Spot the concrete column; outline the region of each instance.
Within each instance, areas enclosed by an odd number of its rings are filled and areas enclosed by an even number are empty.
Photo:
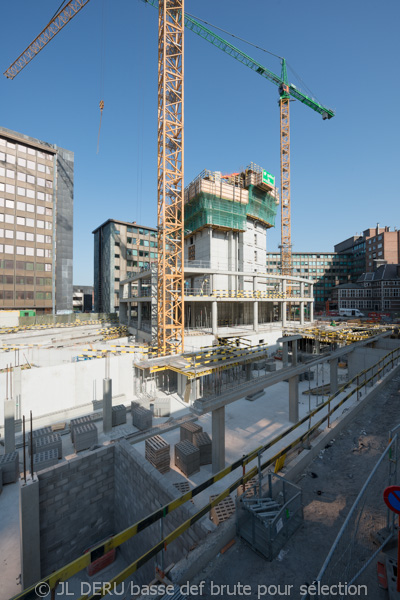
[[[131,316],[131,302],[128,302],[127,305],[127,315],[128,327],[130,326]]]
[[[299,397],[298,386],[298,376],[294,376],[289,379],[289,421],[293,423],[297,423],[299,419],[299,410],[298,401]]]
[[[320,342],[317,338],[317,340],[315,340],[315,344],[316,354],[319,355],[320,353]]]
[[[338,390],[338,358],[335,358],[330,360],[330,393],[331,395],[335,394]]]
[[[259,330],[258,311],[258,301],[254,301],[253,304],[253,327],[255,332],[258,332]]]
[[[250,381],[252,378],[252,363],[246,363],[245,367],[246,371],[246,381]]]
[[[141,329],[142,319],[142,302],[138,301],[137,305],[138,321],[138,329]]]
[[[281,303],[282,307],[282,327],[286,327],[287,325],[287,317],[286,319],[287,311],[287,305],[286,301]]]
[[[112,380],[109,378],[104,378],[103,381],[103,429],[104,433],[110,432],[112,429]]]
[[[212,411],[212,472],[217,473],[225,467],[225,406]]]
[[[288,342],[283,342],[282,347],[282,363],[284,368],[288,366]]]
[[[212,304],[212,333],[213,335],[217,335],[218,327],[218,316],[217,301],[213,301]]]
[[[21,367],[16,365],[13,369],[13,394],[15,402],[16,414],[16,419],[21,419],[22,412],[21,401],[22,403],[21,397],[22,398],[21,394],[22,388],[22,382]]]
[[[314,320],[314,293],[313,291],[314,287],[312,284],[310,287],[311,302],[310,303],[310,322],[313,322]]]
[[[9,400],[4,400],[4,442],[5,454],[9,453],[14,452],[16,448],[15,445],[15,403],[13,399]]]
[[[304,307],[305,303],[304,302],[300,302],[300,325],[304,325]]]
[[[210,274],[209,275],[209,279],[210,295],[212,294],[214,287],[214,274],[212,273]]]
[[[257,290],[257,285],[258,281],[257,276],[253,276],[253,292],[256,292]]]
[[[20,550],[21,572],[21,578],[22,590],[31,586],[41,580],[40,557],[40,532],[39,509],[39,479],[34,481],[30,480],[25,484],[22,480],[20,483],[19,506],[20,528]]]
[[[293,340],[292,343],[292,366],[296,366],[298,363],[298,342],[297,340]]]

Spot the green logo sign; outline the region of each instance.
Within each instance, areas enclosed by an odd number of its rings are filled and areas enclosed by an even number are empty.
[[[262,182],[268,184],[272,186],[275,186],[275,177],[269,173],[265,170],[263,170],[262,175]]]

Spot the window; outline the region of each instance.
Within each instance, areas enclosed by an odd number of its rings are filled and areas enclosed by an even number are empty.
[[[17,187],[17,194],[21,196],[26,196],[26,189],[21,187]]]
[[[42,220],[37,220],[36,223],[37,228],[45,229],[44,228],[44,223],[46,223]]]
[[[52,257],[52,253],[51,249],[45,249],[45,257],[50,258]]]
[[[24,167],[26,167],[27,164],[26,159],[22,158],[23,157],[18,157],[18,161],[17,161],[19,166]]]
[[[34,241],[34,235],[35,234],[31,233],[26,232],[26,240],[29,241]]]
[[[31,199],[35,198],[35,192],[33,190],[27,189],[26,192],[26,194],[28,198],[33,198]]]
[[[37,199],[43,201],[45,200],[45,194],[42,192],[37,192]]]
[[[17,225],[20,225],[25,226],[25,219],[26,218],[22,217],[17,216]]]
[[[17,210],[25,211],[25,206],[26,206],[24,202],[18,201],[17,202]]]
[[[6,191],[7,193],[14,194],[15,192],[15,186],[10,184],[6,184]]]
[[[15,171],[10,169],[7,169],[6,172],[6,176],[9,178],[15,179]]]
[[[4,245],[4,252],[7,254],[14,254],[14,246],[8,245]]]
[[[26,218],[26,226],[29,227],[34,227],[34,219],[28,218]]]
[[[36,156],[36,151],[33,149],[28,147],[27,150],[28,154],[35,156]]]
[[[14,155],[8,154],[7,153],[6,158],[7,162],[15,165],[16,161],[16,157]]]
[[[44,243],[44,235],[40,234],[37,234],[36,237],[36,241],[40,243]]]
[[[13,239],[14,237],[14,231],[12,230],[5,230],[5,238]]]
[[[51,264],[47,264],[46,262],[45,267],[45,271],[51,271]]]
[[[44,165],[40,163],[37,164],[37,169],[39,172],[43,172],[44,174],[45,170],[45,165]]]
[[[52,228],[52,223],[50,221],[46,221],[45,224],[45,228],[51,230]]]
[[[16,254],[20,255],[24,255],[25,253],[25,249],[24,247],[16,246]]]
[[[188,257],[189,261],[191,261],[195,260],[195,245],[191,245],[193,246],[189,246],[188,251]]]
[[[5,217],[5,222],[7,223],[14,224],[14,215],[12,215],[6,214]]]
[[[50,208],[46,207],[45,210],[45,214],[48,216],[52,216],[52,208]]]
[[[46,180],[46,187],[48,188],[52,188],[53,186],[53,182],[50,180]]]
[[[4,222],[4,214],[2,213],[0,213],[0,222]]]
[[[17,231],[16,232],[16,239],[21,240],[25,240],[25,232]]]
[[[48,235],[46,235],[45,238],[45,242],[51,244],[52,242],[52,237]]]
[[[34,256],[34,248],[30,247],[26,247],[26,255],[30,256]]]
[[[44,257],[44,249],[40,248],[36,248],[36,256],[40,257]]]
[[[42,263],[36,263],[36,270],[39,271],[44,271],[44,264]]]
[[[27,175],[27,182],[34,185],[35,183],[35,176],[31,175]]]
[[[51,202],[53,201],[53,197],[52,194],[45,193],[47,194],[45,194],[46,200],[47,202]],[[39,199],[39,196],[38,197]]]
[[[34,213],[34,208],[35,208],[33,204],[31,204],[27,203],[26,206],[26,211],[29,212]]]
[[[44,188],[45,184],[45,179],[38,177],[37,180],[37,185],[43,186]]]
[[[45,214],[45,207],[38,205],[37,204],[36,210],[37,214]]]

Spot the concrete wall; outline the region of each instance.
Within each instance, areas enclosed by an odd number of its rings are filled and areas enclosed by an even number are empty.
[[[63,411],[102,399],[102,382],[105,375],[105,361],[101,359],[25,370],[21,371],[21,414],[28,416],[31,409],[34,418],[51,413],[59,413],[60,419],[64,418]],[[113,396],[118,396],[122,394],[129,398],[133,395],[133,371],[132,367],[133,355],[110,357],[110,376],[113,381]],[[0,389],[6,390],[6,373],[0,373]],[[0,426],[4,420],[4,405],[0,401]],[[81,414],[87,414],[87,407]]]
[[[386,339],[381,339],[374,343],[374,348],[382,349],[386,349],[387,353],[400,347],[400,340],[398,339],[384,338]]]
[[[82,458],[78,457],[67,462],[45,470],[39,473],[40,552],[41,558],[41,576],[43,577],[81,555],[85,550],[115,532],[114,517],[114,446],[108,446],[92,452]]]
[[[362,347],[355,350],[348,354],[348,373],[349,379],[353,378],[358,373],[374,365],[377,361],[388,353],[388,349],[382,349],[366,347]]]
[[[19,321],[19,309],[18,311],[8,310],[0,310],[0,327],[4,327],[17,326]]]
[[[116,531],[120,531],[159,508],[163,505],[180,496],[179,492],[170,484],[166,478],[150,465],[140,453],[124,440],[115,446],[115,525]],[[125,560],[131,563],[160,541],[160,521],[149,527],[121,546],[121,553]],[[164,567],[181,559],[198,541],[206,536],[207,531],[200,523],[196,523],[193,527],[169,545],[165,554]],[[192,504],[188,503],[174,511],[164,519],[164,535],[166,535],[196,512]],[[136,576],[136,583],[141,584],[148,584],[154,577],[154,568],[157,561],[157,556],[140,569]]]

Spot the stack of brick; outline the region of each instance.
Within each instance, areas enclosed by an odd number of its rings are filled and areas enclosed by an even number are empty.
[[[141,406],[137,406],[132,411],[132,424],[140,430],[144,430],[148,429],[152,427],[152,412],[149,410]]]
[[[112,427],[116,426],[127,423],[126,414],[126,409],[125,407],[122,403],[121,405],[113,406],[112,409]]]
[[[157,435],[150,438],[145,441],[145,458],[161,473],[167,473],[170,469],[170,445],[160,436]]]
[[[34,455],[36,452],[36,440],[42,437],[48,436],[49,435],[53,433],[52,428],[49,426],[33,431],[32,434],[28,432],[28,452],[30,456],[31,450],[31,437],[32,439],[32,449]]]
[[[235,504],[233,500],[230,496],[228,496],[220,501],[216,506],[211,508],[210,513],[210,520],[216,525],[218,525],[226,520],[232,516],[235,512]],[[211,503],[218,495],[211,495],[210,498]]]
[[[193,439],[193,443],[200,451],[200,465],[206,465],[212,463],[212,442],[210,436],[205,432],[202,432],[194,434]]]
[[[180,426],[180,441],[189,440],[193,445],[194,441],[193,435],[203,432],[203,428],[199,425],[195,423],[189,422]]]
[[[62,458],[62,445],[61,436],[58,434],[53,433],[53,434],[36,439],[36,447],[35,454],[55,449],[58,453],[58,459]]]
[[[14,451],[15,452],[5,454],[0,456],[0,468],[2,475],[2,484],[15,483],[19,478],[19,457],[18,452]]]
[[[74,431],[76,427],[92,422],[92,420],[91,416],[82,416],[84,417],[74,418],[76,419],[71,419],[70,424],[71,438],[71,440],[74,444]]]
[[[131,401],[131,412],[132,416],[133,414],[134,409],[142,405],[137,401]]]
[[[200,469],[200,450],[193,445],[189,440],[184,440],[179,442],[175,446],[175,464],[187,477],[199,471]]]
[[[58,450],[54,448],[55,449],[47,450],[40,452],[36,453],[33,458],[34,471],[37,472],[41,471],[49,467],[56,465],[58,461]]]
[[[96,425],[93,423],[87,423],[82,425],[74,427],[74,443],[75,453],[89,448],[94,445],[98,443],[98,433]]]

